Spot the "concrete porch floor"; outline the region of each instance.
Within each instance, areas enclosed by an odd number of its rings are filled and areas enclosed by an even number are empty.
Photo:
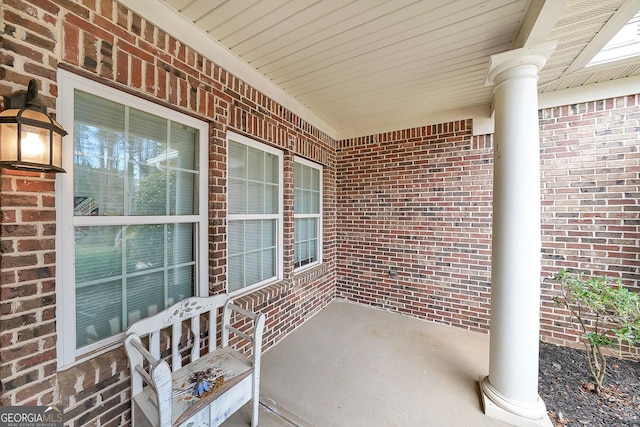
[[[383,426],[506,426],[501,422],[487,417],[482,413],[478,377],[488,373],[489,339],[487,335],[414,319],[340,300],[336,300],[265,353],[262,360],[260,426],[372,427]],[[250,422],[249,407],[245,406],[222,426],[229,427],[248,426]]]

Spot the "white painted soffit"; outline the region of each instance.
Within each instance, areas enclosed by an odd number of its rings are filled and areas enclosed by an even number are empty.
[[[123,5],[184,43],[196,49],[203,55],[234,75],[277,102],[334,139],[339,139],[336,130],[303,105],[232,52],[169,6],[164,1],[150,0],[119,0]]]

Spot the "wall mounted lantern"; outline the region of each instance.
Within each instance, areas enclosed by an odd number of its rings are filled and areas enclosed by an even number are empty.
[[[52,119],[47,113],[45,107],[36,102],[38,88],[36,80],[32,78],[29,82],[27,91],[20,91],[12,95],[4,97],[5,109],[0,114],[0,167],[31,171],[48,172],[66,172],[62,167],[62,139],[67,133],[58,122]]]

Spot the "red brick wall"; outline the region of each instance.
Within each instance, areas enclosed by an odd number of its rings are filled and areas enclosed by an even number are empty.
[[[470,121],[454,122],[336,142],[187,46],[110,0],[65,1],[61,0],[5,0],[2,4],[2,42],[0,46],[0,96],[25,87],[32,76],[40,83],[40,99],[53,113],[57,94],[56,71],[60,66],[187,111],[211,122],[209,156],[210,289],[213,294],[224,289],[225,267],[226,171],[225,131],[230,128],[285,150],[285,280],[241,300],[247,307],[264,311],[268,317],[265,344],[268,348],[330,301],[336,295],[418,317],[476,330],[488,329],[491,207],[491,137],[472,137]],[[638,156],[639,100],[635,96],[541,111],[543,216],[543,339],[569,343],[576,340],[566,328],[565,313],[549,304],[555,288],[546,278],[558,268],[569,267],[621,276],[629,286],[637,286],[639,258],[638,184],[640,169]],[[128,423],[129,379],[122,348],[56,373],[55,282],[55,181],[53,175],[11,172],[0,168],[0,280],[0,403],[8,405],[63,403],[70,425],[118,425]],[[301,155],[324,164],[324,266],[294,277],[292,248],[293,234],[292,177],[294,155]]]
[[[631,290],[640,291],[640,94],[541,110],[540,115],[542,194],[542,243],[543,287],[541,333],[544,340],[558,343],[576,345],[576,334],[567,324],[565,311],[555,306],[551,298],[558,293],[558,285],[549,279],[559,269],[570,268],[592,276],[605,275],[620,278]]]
[[[264,346],[268,348],[331,301],[335,292],[335,141],[200,54],[112,0],[88,0],[78,1],[48,0],[25,2],[16,0],[2,2],[3,39],[0,48],[1,72],[0,96],[26,88],[29,78],[37,78],[42,102],[54,113],[57,93],[56,70],[62,68],[190,113],[210,122],[209,155],[209,251],[210,293],[217,293],[225,290],[226,254],[226,130],[230,129],[284,150],[285,183],[284,280],[241,300],[246,307],[264,312],[267,316]],[[0,195],[2,226],[0,235],[2,276],[0,314],[2,349],[0,353],[0,403],[9,405],[61,403],[65,408],[65,417],[69,425],[120,425],[128,423],[130,399],[128,370],[124,351],[120,348],[63,371],[56,371],[55,276],[55,175],[17,173],[1,169],[2,189]],[[294,154],[305,157],[324,165],[324,265],[293,276],[293,164]]]
[[[476,330],[489,330],[490,289],[492,152],[490,136],[472,137],[469,121],[451,123],[359,138],[338,142],[337,184],[338,200],[337,296],[421,318]],[[550,279],[554,272],[567,267],[587,274],[619,277],[631,289],[640,291],[640,94],[544,110],[540,110],[542,212],[541,339],[566,345],[577,345],[579,335],[568,326],[567,312],[555,306],[552,299],[558,292],[558,285]],[[397,276],[389,275],[391,269],[397,270]]]
[[[9,405],[19,403],[34,405],[52,400],[56,369],[55,290],[55,264],[56,260],[55,243],[56,218],[54,184],[55,175],[12,171],[0,169],[1,189],[0,198],[0,374],[2,390],[0,405]]]
[[[338,145],[337,181],[338,201],[337,296],[409,315],[476,330],[485,330],[489,325],[492,155],[490,137],[472,137],[471,120],[466,120],[340,141]]]
[[[0,168],[0,405],[28,404],[32,405],[49,403],[55,400],[56,372],[56,334],[55,321],[56,299],[55,289],[56,259],[55,244],[56,222],[55,197],[55,175],[12,171]],[[0,83],[0,96],[19,90],[25,90],[30,79],[35,77],[39,82],[39,101],[53,112],[57,93],[55,69],[59,50],[55,28],[57,6],[45,2],[43,11],[19,2],[4,1],[1,6]]]

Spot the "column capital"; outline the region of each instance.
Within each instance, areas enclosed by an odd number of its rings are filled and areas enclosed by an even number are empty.
[[[490,61],[485,82],[485,87],[495,85],[497,76],[503,72],[516,67],[524,65],[535,66],[539,72],[556,48],[557,42],[554,41],[544,43],[533,46],[525,47],[496,54],[490,56]]]

